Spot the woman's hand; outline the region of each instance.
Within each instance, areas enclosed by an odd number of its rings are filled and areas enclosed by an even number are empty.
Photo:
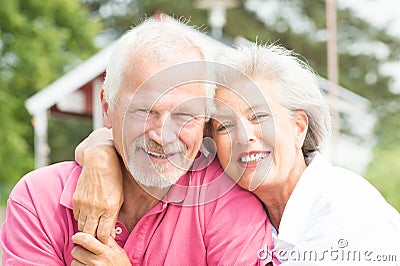
[[[113,138],[111,129],[109,129],[104,127],[95,130],[85,139],[79,144],[78,145],[75,150],[75,157],[76,163],[77,161],[79,165],[84,166],[84,159],[85,151],[90,148],[94,148],[97,146],[113,146]]]
[[[73,196],[73,210],[75,219],[78,221],[78,230],[90,234],[99,239],[102,243],[106,244],[110,235],[113,231],[123,200],[123,186],[120,159],[114,147],[110,141],[106,132],[101,132],[101,137],[95,134],[99,131],[94,131],[88,138],[79,145],[76,151],[76,157],[80,158],[78,161],[83,167],[82,171],[77,184],[76,190]]]

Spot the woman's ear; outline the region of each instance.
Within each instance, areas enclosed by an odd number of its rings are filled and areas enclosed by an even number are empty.
[[[100,96],[101,103],[102,105],[102,113],[104,124],[105,127],[110,128],[112,127],[112,121],[110,115],[110,110],[109,103],[108,103],[104,94],[104,89],[101,89]]]
[[[300,110],[296,112],[295,117],[295,121],[297,129],[297,134],[296,138],[297,142],[296,143],[300,149],[302,148],[305,138],[307,134],[308,128],[308,117],[305,111],[301,110]]]

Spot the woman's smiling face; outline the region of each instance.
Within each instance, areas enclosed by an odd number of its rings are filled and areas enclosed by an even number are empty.
[[[216,144],[218,157],[227,174],[243,188],[252,191],[256,189],[263,184],[274,184],[278,185],[285,182],[298,167],[299,158],[301,154],[302,136],[306,132],[307,118],[303,111],[292,112],[279,103],[274,92],[274,84],[268,80],[257,79],[254,83],[247,81],[234,85],[239,89],[235,91],[224,87],[219,87],[216,92],[216,101],[217,113],[212,122],[212,136]]]

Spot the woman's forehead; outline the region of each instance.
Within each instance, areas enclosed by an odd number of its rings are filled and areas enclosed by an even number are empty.
[[[224,91],[220,91],[219,95],[217,94],[215,100],[217,111],[213,118],[217,120],[223,120],[230,119],[234,117],[245,116],[251,116],[258,112],[271,112],[268,102],[266,101],[264,97],[255,97],[251,99],[247,99],[236,93],[228,89],[224,89]]]
[[[227,105],[235,105],[239,104],[253,107],[257,106],[268,105],[272,102],[276,101],[275,92],[273,83],[267,80],[254,80],[256,81],[239,82],[229,86],[223,86],[221,85],[217,87],[215,96],[217,105],[219,103],[223,103]]]

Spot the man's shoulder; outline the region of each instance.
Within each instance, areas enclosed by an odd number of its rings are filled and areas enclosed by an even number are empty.
[[[75,162],[62,162],[34,170],[25,175],[17,184],[10,195],[7,205],[7,217],[2,228],[2,244],[8,250],[3,254],[5,260],[9,261],[13,265],[27,265],[27,261],[32,261],[41,262],[40,265],[59,265],[63,262],[65,263],[71,260],[70,252],[73,246],[71,237],[77,230],[77,224],[73,217],[73,213],[70,207],[62,204],[61,199],[64,194],[70,194],[70,190],[65,189],[73,186],[76,180],[79,176],[80,168]]]
[[[22,203],[38,199],[45,199],[49,197],[56,197],[60,198],[61,193],[68,182],[72,182],[76,183],[77,180],[81,171],[81,167],[76,162],[66,161],[39,168],[28,173],[20,179],[10,194],[10,199]]]

